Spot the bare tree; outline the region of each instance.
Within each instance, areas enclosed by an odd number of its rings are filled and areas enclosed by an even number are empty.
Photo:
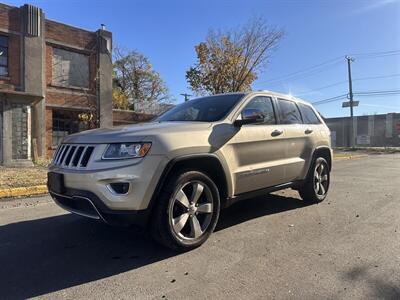
[[[263,18],[256,18],[236,30],[219,31],[211,30],[207,36],[205,41],[198,44],[195,48],[198,60],[196,64],[189,69],[186,73],[187,80],[192,90],[198,94],[211,94],[242,91],[250,90],[252,82],[257,79],[258,74],[266,68],[269,57],[284,35],[284,30],[269,26]]]

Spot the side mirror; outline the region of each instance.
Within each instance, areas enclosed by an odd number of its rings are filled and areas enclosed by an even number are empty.
[[[264,118],[264,115],[261,110],[253,108],[247,108],[249,109],[244,109],[241,114],[241,119],[238,119],[234,121],[234,125],[239,127],[246,124],[251,124],[263,122]]]

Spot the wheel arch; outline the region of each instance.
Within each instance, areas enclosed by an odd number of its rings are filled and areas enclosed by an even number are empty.
[[[313,153],[312,160],[313,162],[316,158],[320,157],[324,158],[327,161],[330,172],[332,168],[332,152],[330,148],[326,146],[322,146],[316,148]]]
[[[223,207],[227,198],[229,197],[231,188],[228,182],[224,167],[217,155],[213,154],[196,154],[192,155],[187,155],[175,158],[170,161],[164,169],[157,184],[155,191],[154,191],[150,201],[149,208],[152,209],[157,201],[157,198],[162,188],[167,181],[171,174],[179,170],[188,169],[199,171],[205,173],[217,186],[219,191],[221,203],[221,207]]]

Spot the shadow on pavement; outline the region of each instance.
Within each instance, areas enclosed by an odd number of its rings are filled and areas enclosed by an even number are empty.
[[[119,228],[113,228],[101,223],[86,219],[70,214],[9,224],[0,227],[0,299],[28,298],[42,295],[111,276],[157,262],[179,254],[170,251],[158,245],[145,235],[131,229]],[[301,200],[273,195],[269,195],[261,198],[250,199],[236,204],[222,212],[217,230],[222,230],[251,219],[305,206]]]
[[[264,196],[246,200],[236,203],[221,212],[218,224],[216,228],[216,231],[222,230],[229,227],[245,222],[249,220],[268,215],[274,214],[307,206],[310,204],[299,199],[290,197],[286,197],[270,194]]]
[[[376,274],[374,275],[373,269],[379,266],[367,265],[354,267],[346,273],[344,274],[343,279],[347,281],[352,285],[354,285],[360,282],[365,282],[369,288],[371,294],[371,298],[376,299],[396,300],[400,299],[400,284],[396,284],[387,280],[378,277]]]

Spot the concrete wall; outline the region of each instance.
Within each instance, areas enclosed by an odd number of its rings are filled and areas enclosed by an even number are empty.
[[[400,147],[400,113],[391,113],[389,114],[385,114],[366,116],[362,116],[354,117],[354,129],[355,145],[357,146],[384,147]],[[349,147],[350,143],[349,137],[350,119],[349,117],[344,117],[340,118],[329,118],[324,120],[330,129],[332,134],[332,145],[335,147]]]

